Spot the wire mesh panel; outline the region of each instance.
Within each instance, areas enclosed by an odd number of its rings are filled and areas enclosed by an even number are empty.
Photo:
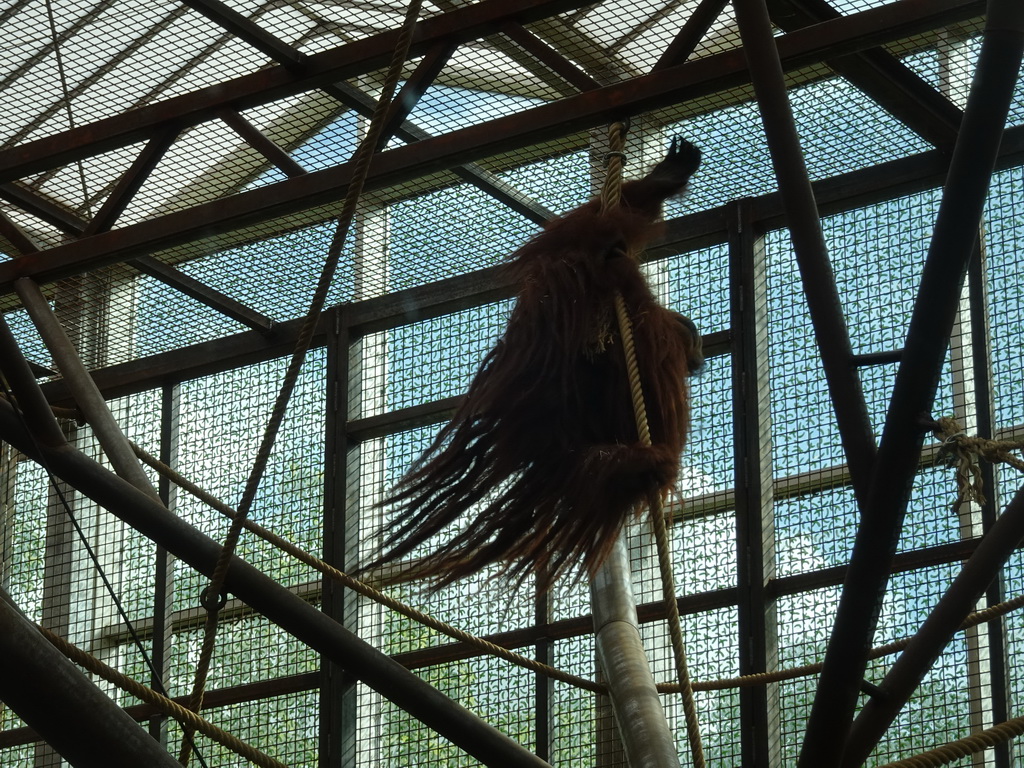
[[[963,633],[953,638],[872,755],[877,764],[915,754],[943,743],[965,736],[984,719],[984,707],[992,705],[977,700],[980,680],[971,677],[969,661],[972,653]],[[883,606],[876,641],[881,644],[914,632],[959,568],[955,564],[935,567],[893,575],[886,602]],[[982,711],[971,711],[980,705]]]
[[[702,20],[715,3],[606,2],[527,13],[447,0],[425,4],[426,36],[402,70],[402,108],[349,229],[327,302],[344,308],[323,318],[314,346],[340,339],[337,360],[315,348],[301,374],[249,517],[295,544],[347,568],[372,558],[396,513],[381,503],[434,438],[506,324],[514,301],[498,266],[548,220],[592,198],[604,174],[603,122],[630,114],[627,177],[642,175],[676,135],[699,145],[705,159],[684,198],[670,200],[645,273],[657,298],[715,340],[703,371],[691,381],[692,425],[671,509],[673,565],[692,675],[698,682],[733,677],[757,662],[773,670],[822,660],[860,516],[817,344],[802,282],[781,210],[761,116],[746,77],[732,5]],[[352,157],[383,83],[383,33],[401,24],[403,4],[298,2],[157,3],[15,3],[0,12],[8,36],[0,60],[6,115],[0,142],[30,155],[54,136],[53,163],[39,162],[0,190],[0,265],[14,277],[46,263],[42,289],[85,364],[112,394],[111,409],[129,437],[231,507],[238,505],[283,374],[286,354],[331,246]],[[781,39],[789,97],[809,174],[830,214],[822,222],[871,428],[881,435],[941,194],[938,152],[951,146],[980,47],[979,21],[950,10],[951,26],[899,40],[884,25],[914,10],[879,0],[837,0],[816,10],[769,3]],[[190,689],[203,636],[198,596],[208,580],[5,445],[0,453],[0,584],[22,610],[138,680],[154,679],[117,607],[122,606],[172,696]],[[208,718],[288,765],[471,766],[479,761],[361,683],[331,679],[321,658],[287,631],[231,598],[224,608],[209,683]],[[360,596],[331,604],[319,573],[244,531],[237,554],[553,765],[627,765],[608,697],[519,667]],[[955,415],[968,434],[984,431],[991,405],[993,438],[1024,431],[1021,391],[1020,167],[998,172],[987,206],[982,256],[963,297],[932,416]],[[586,574],[576,565],[548,595],[497,576],[500,564],[435,591],[408,573],[388,590],[417,609],[588,679],[598,678]],[[1021,481],[1006,469],[996,473],[987,504],[957,503],[958,483],[928,437],[894,558],[874,644],[914,634]],[[1021,646],[1020,617],[1010,613],[1001,628],[957,632],[868,761],[872,765],[903,757],[1020,713],[1021,675],[1002,661]],[[813,674],[744,693],[733,686],[696,693],[709,765],[753,764],[751,740],[764,738],[770,765],[795,765],[817,682]],[[626,530],[643,642],[658,682],[675,678],[654,544],[642,518]],[[767,295],[764,307],[741,306],[734,273],[738,200],[747,197],[765,248]],[[767,413],[742,412],[747,340],[732,319],[766,311]],[[64,407],[70,402],[50,354],[13,297],[0,304],[47,394]],[[0,764],[58,766],[59,758],[0,704]],[[228,528],[227,515],[168,485],[170,510],[219,542]],[[683,765],[689,765],[680,696],[661,696]],[[814,34],[793,29],[825,20],[844,56],[805,50]],[[744,454],[754,416],[764,429],[763,489]],[[1023,570],[1015,555],[984,599],[1020,593]],[[242,765],[243,760],[205,737],[196,737],[197,756],[208,765]],[[403,558],[399,571],[473,523],[469,513]],[[73,446],[104,462],[88,424],[63,422]],[[146,727],[176,752],[182,729],[145,713]],[[879,683],[893,661],[889,655],[870,662],[866,682]],[[456,39],[440,34],[455,17],[480,27]],[[1018,82],[1009,126],[1024,120],[1024,88]],[[766,567],[751,574],[751,545]],[[1020,162],[1012,132],[1006,162]],[[138,703],[104,684],[120,705]],[[767,722],[748,727],[764,702]],[[962,765],[995,765],[990,754]]]

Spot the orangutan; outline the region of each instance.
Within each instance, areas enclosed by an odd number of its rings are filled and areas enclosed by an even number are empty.
[[[466,515],[471,517],[415,566],[416,575],[431,577],[438,588],[497,562],[500,572],[519,582],[533,575],[539,591],[547,589],[566,569],[579,563],[591,576],[606,557],[626,521],[675,485],[689,422],[687,378],[703,364],[700,336],[692,322],[656,302],[635,258],[655,232],[665,199],[683,192],[702,155],[690,142],[674,138],[667,156],[644,178],[623,184],[620,207],[601,214],[598,199],[552,221],[512,256],[508,266],[518,287],[518,299],[502,337],[484,359],[457,412],[383,503],[400,509],[385,531],[380,555],[363,570],[395,562]],[[652,445],[640,443],[614,309],[615,293],[622,294],[631,320]]]

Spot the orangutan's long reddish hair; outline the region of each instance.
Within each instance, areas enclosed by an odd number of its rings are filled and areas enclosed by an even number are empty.
[[[384,553],[363,570],[398,560],[469,512],[474,519],[415,566],[416,575],[435,577],[437,587],[499,562],[503,573],[520,580],[533,573],[543,591],[569,566],[580,561],[591,575],[608,554],[626,519],[637,513],[654,494],[664,494],[674,485],[688,428],[687,377],[702,364],[699,336],[691,321],[657,304],[634,260],[625,254],[639,252],[651,235],[665,199],[682,191],[701,160],[698,149],[676,138],[666,158],[643,179],[623,184],[621,207],[602,216],[595,200],[555,220],[511,257],[510,267],[521,289],[505,333],[484,360],[456,414],[383,504],[401,504],[401,511],[385,532]],[[653,445],[640,444],[614,312],[614,293],[621,292],[633,322],[636,350]]]

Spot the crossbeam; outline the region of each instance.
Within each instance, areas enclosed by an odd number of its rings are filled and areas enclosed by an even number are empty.
[[[628,115],[670,106],[749,82],[749,73],[742,49],[724,52],[497,119],[381,153],[375,161],[366,185],[366,191],[390,187],[419,177],[600,125]],[[11,263],[0,263],[0,294],[8,292],[14,277],[32,275],[41,283],[141,254],[152,253],[343,199],[351,174],[349,163],[266,186],[51,249]],[[979,14],[984,9],[981,0],[906,0],[842,18],[828,21],[787,34],[776,41],[784,70],[793,71],[829,56],[858,51]],[[0,169],[13,167],[11,155],[0,154]]]

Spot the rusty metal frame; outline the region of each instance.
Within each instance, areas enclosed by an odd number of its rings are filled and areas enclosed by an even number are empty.
[[[743,51],[735,49],[629,80],[382,153],[375,163],[366,184],[367,191],[387,187],[513,149],[525,147],[635,113],[665,107],[749,81]],[[351,171],[348,164],[280,182],[51,249],[13,263],[0,263],[0,294],[7,292],[14,277],[31,275],[41,283],[141,254],[151,253],[340,200],[345,194]],[[173,118],[186,122],[206,119],[225,106],[241,108],[254,100],[263,102],[299,86],[316,87],[348,70],[332,58],[310,57],[309,71],[317,73],[298,79],[279,66],[228,83],[211,94],[208,89],[135,111],[133,120],[113,118],[47,139],[0,153],[0,181],[8,174],[21,175],[34,168],[74,159],[116,145]],[[907,0],[791,32],[777,41],[784,68],[790,71],[830,56],[862,50],[936,26],[979,15],[981,0]],[[381,44],[376,37],[338,49],[362,56],[361,62],[376,62]],[[492,9],[493,0],[487,0],[466,10]],[[65,149],[58,154],[52,143],[62,136]],[[453,12],[421,23],[427,25],[464,11]],[[440,32],[426,38],[431,42],[441,36]],[[338,50],[325,54],[338,58]],[[225,93],[238,93],[232,101]],[[485,28],[481,21],[472,30]]]

